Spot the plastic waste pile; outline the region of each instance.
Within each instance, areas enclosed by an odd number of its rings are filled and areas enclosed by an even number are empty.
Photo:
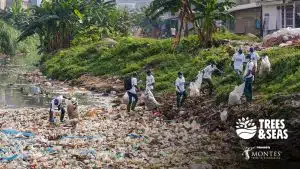
[[[158,121],[153,119],[151,113],[145,113],[142,111],[136,111],[133,115],[129,115],[120,107],[116,107],[110,113],[106,112],[97,111],[97,116],[93,118],[86,116],[87,112],[94,106],[79,106],[78,111],[80,119],[75,130],[70,127],[68,117],[66,114],[66,122],[62,123],[57,122],[55,125],[49,125],[48,120],[48,109],[44,109],[26,108],[20,109],[0,110],[0,122],[1,126],[0,137],[0,168],[88,168],[101,168],[109,166],[116,168],[124,168],[165,167],[163,168],[184,166],[188,163],[193,160],[194,156],[186,154],[193,152],[198,151],[202,144],[199,138],[203,139],[208,136],[202,133],[198,123],[194,121],[182,123]],[[148,93],[151,99],[154,94]],[[120,118],[113,118],[118,114]],[[58,113],[56,118],[59,119]],[[157,104],[155,100],[152,101]]]
[[[300,28],[283,28],[271,34],[267,35],[263,38],[263,46],[266,47],[271,47],[275,45],[279,45],[283,43],[289,43],[290,45],[294,44],[292,42],[293,41],[300,39]],[[286,46],[288,45],[284,45],[281,47]],[[290,40],[291,42],[289,42]]]
[[[271,64],[269,60],[268,56],[264,56],[263,58],[262,56],[261,65],[259,71],[259,76],[263,76],[271,72]]]
[[[191,82],[189,87],[190,91],[190,95],[191,97],[195,97],[200,96],[201,85],[202,83],[203,75],[202,71],[199,71],[198,76],[197,74],[197,78],[195,82]]]
[[[237,105],[241,104],[241,98],[244,92],[245,84],[245,83],[242,84],[238,86],[235,86],[235,89],[230,93],[228,101],[228,105],[230,106]]]

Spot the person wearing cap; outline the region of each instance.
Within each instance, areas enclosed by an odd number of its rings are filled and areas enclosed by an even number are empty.
[[[55,122],[54,117],[54,112],[59,112],[59,111],[61,112],[60,117],[60,121],[62,122],[64,121],[65,109],[64,110],[63,105],[64,99],[68,99],[67,97],[60,95],[62,96],[60,96],[53,98],[50,104],[49,117],[49,121],[50,123],[54,123]]]
[[[257,52],[255,52],[253,47],[250,47],[249,52],[251,53],[249,53],[251,57],[251,59],[253,62],[255,67],[255,71],[257,71],[258,63],[258,59],[259,61],[260,57]]]
[[[149,70],[147,71],[146,82],[146,91],[149,90],[153,91],[154,87],[153,88],[155,81],[154,76],[152,74],[151,70]]]
[[[231,66],[233,67],[235,72],[242,82],[243,82],[243,78],[242,74],[243,70],[243,65],[245,61],[245,55],[243,53],[242,49],[240,48],[237,53],[234,54],[232,58]]]
[[[216,67],[216,63],[213,61],[211,61],[208,66],[205,67],[202,72],[203,72],[203,82],[206,82],[208,85],[209,91],[209,95],[212,95],[213,89],[214,91],[214,86],[212,82],[211,76],[213,72],[217,70],[218,71],[221,73],[224,73]]]
[[[187,96],[187,93],[185,89],[185,79],[182,72],[178,72],[178,77],[175,82],[176,89],[177,107],[179,108],[183,106],[184,101]]]
[[[246,97],[247,102],[250,103],[252,102],[252,86],[254,78],[254,74],[253,74],[255,67],[254,58],[250,56],[252,55],[248,55],[247,54],[246,59],[248,59],[247,67],[246,68],[246,72],[247,72],[245,76],[244,75],[245,84],[244,93]]]
[[[137,103],[138,101],[137,91],[140,89],[137,87],[137,73],[133,73],[132,77],[131,78],[131,86],[132,86],[130,90],[127,90],[127,93],[129,98],[129,102],[127,106],[127,112],[131,112],[129,111],[132,110],[134,111]],[[134,101],[132,100],[134,97]]]

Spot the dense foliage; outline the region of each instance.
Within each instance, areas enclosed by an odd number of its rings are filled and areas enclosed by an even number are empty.
[[[38,38],[34,36],[32,37],[27,38],[26,40],[22,42],[16,43],[17,39],[21,32],[17,30],[13,27],[4,22],[4,21],[0,20],[0,35],[1,33],[0,40],[0,55],[3,54],[9,55],[14,63],[18,65],[28,66],[32,66],[38,64],[41,56],[37,54]],[[17,55],[14,57],[12,56]]]
[[[71,46],[71,40],[75,37],[89,37],[90,34],[97,34],[99,39],[105,36],[128,35],[130,23],[128,24],[129,20],[128,13],[120,11],[116,8],[114,1],[94,0],[89,1],[79,0],[69,0],[67,1],[54,0],[50,1],[43,1],[40,8],[37,6],[30,8],[30,14],[28,24],[22,27],[22,33],[19,38],[19,42],[32,35],[37,34],[40,40],[40,51],[43,52],[50,53],[62,48],[67,48]]]

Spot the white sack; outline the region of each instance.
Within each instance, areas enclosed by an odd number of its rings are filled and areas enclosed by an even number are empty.
[[[244,93],[245,83],[241,84],[240,86],[236,86],[234,90],[230,93],[228,101],[228,105],[230,106],[232,105],[236,105],[241,104],[241,97],[243,94]]]

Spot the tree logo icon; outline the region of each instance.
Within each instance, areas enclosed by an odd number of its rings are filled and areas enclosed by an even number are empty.
[[[244,118],[244,116],[242,119],[238,119],[238,122],[236,122],[236,132],[239,137],[243,139],[250,139],[255,136],[256,132],[257,132],[257,128],[255,124],[254,122],[253,124],[253,119],[249,119],[248,117]]]

